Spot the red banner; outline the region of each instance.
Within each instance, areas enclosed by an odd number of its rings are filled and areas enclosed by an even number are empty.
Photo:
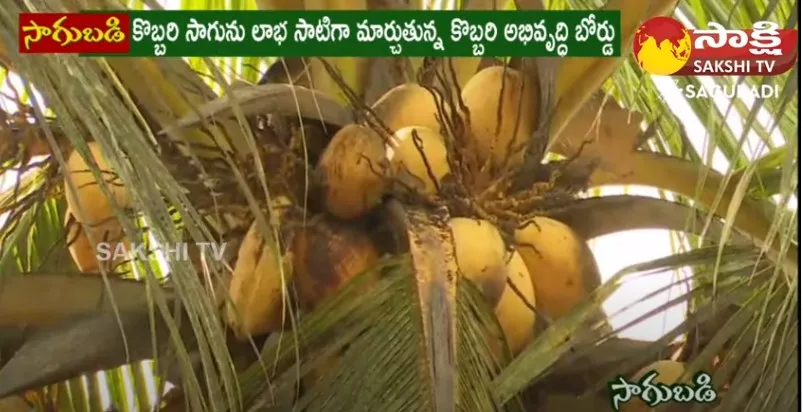
[[[768,38],[761,38],[757,31],[751,30],[722,30],[721,38],[718,31],[698,30],[691,31],[692,49],[689,59],[685,64],[675,75],[734,75],[743,76],[747,75],[764,76],[778,75],[786,72],[792,68],[796,62],[798,55],[798,49],[797,30],[781,29]],[[757,40],[765,41],[764,48]]]
[[[20,13],[19,18],[19,50],[21,54],[56,53],[85,54],[127,54],[130,49],[130,19],[128,14],[122,13],[96,13]]]

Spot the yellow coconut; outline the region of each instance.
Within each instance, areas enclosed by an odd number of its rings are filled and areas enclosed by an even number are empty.
[[[65,224],[69,224],[67,236],[68,246],[72,257],[81,272],[88,273],[98,273],[102,262],[107,270],[126,258],[121,254],[114,251],[127,252],[131,250],[124,236],[122,227],[116,217],[110,199],[106,196],[87,163],[78,151],[73,151],[67,160],[64,187],[67,205]],[[99,145],[93,142],[88,145],[111,196],[120,208],[131,207],[131,201],[129,193],[103,157]],[[108,260],[99,259],[103,255],[119,258]],[[76,190],[75,194],[66,180],[70,179]]]
[[[438,192],[438,184],[450,171],[447,156],[447,151],[443,136],[429,128],[418,126],[410,126],[399,129],[395,132],[386,151],[387,156],[390,161],[393,175],[399,184],[401,190],[411,189],[423,194],[434,195]]]
[[[534,338],[536,315],[534,310],[536,302],[532,284],[526,265],[518,252],[513,251],[506,264],[506,271],[508,279],[501,297],[495,308],[495,313],[512,353],[517,356]]]
[[[274,232],[265,237],[255,221],[246,234],[240,246],[235,266],[231,276],[226,307],[226,321],[238,339],[245,340],[252,336],[264,334],[280,329],[289,314],[286,296],[293,273],[290,260],[287,255],[282,253],[279,239]]]
[[[505,289],[507,276],[504,241],[496,227],[488,221],[460,217],[450,219],[448,223],[452,232],[456,260],[461,275],[475,284],[493,307],[498,303]]]
[[[295,235],[293,245],[294,284],[301,306],[306,309],[312,309],[321,301],[335,294],[343,285],[356,276],[374,267],[379,259],[379,253],[367,233],[347,224],[323,219],[318,219],[311,222],[300,232]]]
[[[392,132],[407,126],[416,125],[428,128],[436,132],[441,132],[441,126],[438,117],[439,110],[436,98],[430,91],[423,87],[413,83],[408,83],[394,87],[373,104],[372,110],[383,124]]]
[[[468,143],[469,149],[475,151],[480,166],[490,159],[490,165],[495,171],[506,165],[516,166],[521,163],[524,144],[529,140],[538,125],[539,98],[537,85],[515,70],[501,66],[493,66],[481,70],[471,78],[462,91],[462,98],[470,114],[470,131]]]
[[[577,235],[570,227],[558,221],[544,217],[537,217],[527,224],[515,231],[516,248],[523,258],[531,277],[538,309],[554,321],[566,314],[601,284],[598,268],[592,252],[584,240]]]
[[[649,365],[643,368],[634,374],[629,381],[635,383],[639,382],[649,373],[654,371],[658,374],[652,381],[653,384],[660,383],[667,385],[678,383],[685,372],[685,366],[682,362],[667,360],[660,360]],[[628,402],[621,405],[620,412],[650,412],[656,410],[656,408],[651,408],[640,399],[635,397]],[[690,380],[683,381],[688,384]]]
[[[319,160],[317,173],[327,211],[338,218],[349,219],[359,217],[378,204],[388,188],[389,163],[386,157],[384,141],[378,133],[367,127],[353,124],[346,126],[336,133]]]

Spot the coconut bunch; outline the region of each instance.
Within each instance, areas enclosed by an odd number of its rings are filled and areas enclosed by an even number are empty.
[[[84,274],[99,274],[103,271],[113,275],[124,275],[129,265],[138,256],[130,256],[131,252],[141,250],[126,235],[115,211],[115,205],[127,215],[132,215],[133,201],[129,192],[117,174],[105,158],[98,143],[90,140],[87,144],[91,159],[84,158],[78,150],[70,149],[61,177],[66,203],[66,210],[64,218],[65,232],[65,243],[78,270]],[[207,186],[194,175],[194,168],[176,171],[176,178],[184,182],[190,179],[193,186],[187,187],[198,209],[206,217],[211,229],[229,243],[240,244],[238,239],[247,228],[241,222],[241,213],[232,213],[228,208],[216,222],[208,218],[215,202],[209,194],[217,188]],[[202,270],[200,251],[189,242],[189,258],[198,271]],[[186,159],[174,157],[175,153],[164,147],[160,154],[164,160],[186,166]],[[227,197],[226,205],[243,201],[239,197]],[[93,167],[97,169],[98,177],[92,171]],[[227,253],[223,258],[230,260]]]
[[[600,283],[596,263],[584,240],[566,225],[549,217],[550,211],[572,201],[575,193],[584,188],[583,176],[569,174],[566,161],[545,162],[544,113],[539,81],[503,64],[480,69],[461,89],[458,82],[440,81],[440,88],[411,82],[393,87],[369,106],[352,99],[355,113],[351,122],[284,116],[258,116],[251,120],[269,179],[268,219],[255,219],[242,241],[229,283],[225,317],[234,334],[242,339],[279,330],[285,326],[294,307],[310,311],[350,279],[374,266],[388,249],[377,240],[370,223],[390,197],[410,207],[440,207],[448,211],[450,240],[461,276],[474,284],[494,309],[510,349],[515,355],[534,339],[536,319],[555,320],[566,314]],[[100,168],[103,185],[90,170],[89,161],[76,150],[69,155],[65,176],[69,251],[83,273],[109,271],[122,262],[98,260],[98,245],[102,242],[113,251],[120,244],[131,250],[111,204],[127,209],[132,200],[94,142],[89,144],[92,161]]]
[[[390,198],[412,208],[440,208],[448,211],[451,236],[448,247],[453,248],[461,277],[476,285],[495,312],[512,353],[519,353],[535,336],[537,318],[556,320],[570,311],[600,284],[597,265],[585,241],[568,226],[549,217],[550,211],[574,200],[574,194],[585,187],[584,177],[566,172],[569,161],[544,162],[546,144],[540,140],[545,126],[539,81],[502,64],[481,69],[461,88],[454,82],[445,82],[452,90],[413,83],[395,86],[369,106],[354,98],[355,120],[337,127],[311,168],[308,210],[311,214],[303,223],[280,213],[268,213],[271,225],[254,224],[242,244],[231,280],[227,316],[229,326],[242,338],[276,331],[286,324],[290,308],[309,310],[334,293],[347,281],[375,265],[386,250],[372,235],[370,223]]]

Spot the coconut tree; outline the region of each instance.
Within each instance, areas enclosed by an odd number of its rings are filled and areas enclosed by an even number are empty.
[[[0,198],[5,219],[0,251],[0,388],[3,410],[102,410],[107,396],[116,410],[267,410],[548,410],[610,407],[607,384],[619,375],[638,377],[655,366],[665,382],[686,381],[700,369],[711,374],[719,397],[713,404],[674,405],[692,410],[793,410],[798,403],[798,214],[785,206],[797,191],[797,74],[737,81],[780,86],[783,95],[749,103],[735,98],[723,109],[710,100],[689,101],[697,119],[705,119],[706,149],[702,154],[661,95],[626,52],[621,58],[452,58],[164,59],[18,55],[15,51],[18,12],[122,8],[112,0],[9,2],[1,11],[0,58],[7,75],[22,79],[9,89],[0,138],[0,173],[14,178]],[[739,29],[761,19],[796,27],[796,2],[607,1],[501,2],[467,0],[455,6],[464,9],[608,9],[622,12],[622,50],[627,50],[637,27],[650,16],[681,14],[699,25],[714,20]],[[653,343],[621,339],[602,313],[601,304],[632,274],[650,275],[681,267],[693,268],[685,293],[642,317],[646,318],[684,301],[690,307],[684,322]],[[603,283],[587,241],[608,234],[643,228],[671,229],[689,249],[627,268]],[[231,9],[392,9],[438,7],[427,2],[260,0],[225,4]],[[600,196],[598,188],[608,185],[642,185],[661,190],[663,199],[632,195]],[[98,245],[111,246],[109,252],[147,245],[142,254],[96,260]],[[167,260],[157,250],[182,242],[196,246]],[[717,172],[710,163],[715,151],[729,160],[727,170]],[[187,9],[221,8],[215,2],[184,2]],[[202,241],[226,246],[219,255],[199,246]],[[726,123],[727,113],[739,114],[739,129]],[[680,84],[700,85],[700,79],[682,78]],[[161,7],[147,0],[129,7]],[[635,401],[623,407],[649,409]]]

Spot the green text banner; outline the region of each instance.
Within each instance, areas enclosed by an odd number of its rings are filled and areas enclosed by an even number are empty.
[[[373,57],[412,56],[420,57],[521,56],[591,57],[620,56],[620,11],[359,11],[147,11],[130,13],[130,54],[137,56],[198,57],[272,56]]]

